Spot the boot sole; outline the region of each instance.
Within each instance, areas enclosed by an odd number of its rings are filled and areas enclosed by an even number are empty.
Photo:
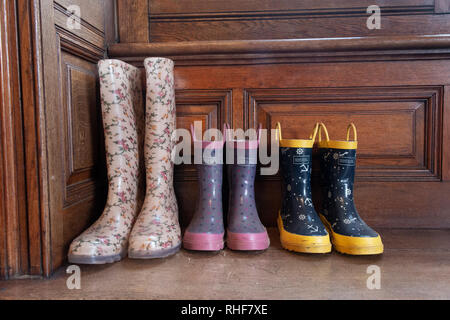
[[[107,264],[117,262],[121,260],[126,256],[127,252],[126,248],[125,250],[124,250],[120,253],[115,255],[107,256],[94,256],[80,255],[70,254],[68,255],[68,259],[69,263],[78,264]]]
[[[350,255],[378,255],[384,253],[384,247],[382,243],[381,238],[379,235],[376,237],[356,237],[346,236],[336,233],[332,230],[331,225],[321,213],[320,218],[327,229],[331,236],[331,240],[334,247],[339,253]]]
[[[223,242],[224,233],[219,234],[197,233],[193,233],[186,231],[183,238],[183,246],[185,249],[197,251],[218,251],[224,249],[224,240]]]
[[[284,229],[280,215],[278,215],[277,223],[280,234],[280,241],[283,248],[287,250],[302,253],[330,253],[332,248],[331,241],[330,243],[329,235],[323,236],[307,236],[294,234],[289,232]]]
[[[227,235],[226,244],[229,249],[239,251],[260,251],[265,250],[270,246],[270,241],[268,236],[267,231],[260,233],[234,233],[227,230]]]
[[[173,255],[179,251],[181,247],[181,243],[176,246],[171,248],[155,251],[133,251],[129,250],[128,255],[129,259],[153,259],[164,258]]]

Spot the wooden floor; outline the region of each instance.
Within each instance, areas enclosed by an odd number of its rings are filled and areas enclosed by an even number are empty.
[[[66,285],[67,274],[64,267],[49,279],[20,279],[0,282],[0,299],[202,299],[450,299],[450,230],[380,230],[385,246],[385,254],[379,257],[354,257],[341,255],[335,252],[324,255],[295,254],[281,249],[276,230],[270,230],[272,244],[266,252],[256,254],[233,252],[228,249],[215,254],[182,251],[168,259],[143,261],[126,259],[116,264],[97,266],[81,266],[81,290],[69,290]],[[381,290],[368,290],[366,283],[368,276],[367,267],[371,265],[378,265],[381,271]]]

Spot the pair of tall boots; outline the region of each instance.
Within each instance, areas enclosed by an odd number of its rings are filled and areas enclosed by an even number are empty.
[[[317,123],[309,139],[282,139],[281,130],[281,125],[277,123],[278,134],[280,147],[280,163],[282,174],[282,189],[283,199],[277,222],[282,246],[288,250],[307,253],[329,253],[333,245],[338,252],[353,255],[365,255],[382,254],[383,246],[380,236],[363,221],[356,210],[353,198],[353,186],[355,173],[357,140],[356,128],[352,122],[348,127],[346,141],[330,140],[327,129],[323,123]],[[313,207],[311,186],[312,150],[317,133],[319,133],[320,183],[322,199],[319,215]],[[350,132],[352,128],[354,133],[354,140],[350,142]],[[321,132],[322,128],[326,138],[322,141]]]
[[[139,69],[119,60],[102,60],[98,64],[108,179],[108,197],[103,213],[98,220],[72,242],[68,257],[70,263],[93,264],[111,263],[119,260],[128,254],[129,258],[155,258],[168,256],[178,251],[181,245],[181,234],[178,219],[178,209],[173,186],[173,163],[171,159],[171,153],[174,146],[171,135],[175,128],[175,103],[173,70],[174,64],[172,60],[161,58],[149,58],[144,61],[147,82],[146,99],[146,113],[143,107],[141,76]],[[145,200],[144,197],[144,181],[146,177]]]
[[[217,251],[224,248],[224,228],[222,200],[223,165],[218,159],[222,159],[225,141],[229,141],[228,145],[233,153],[233,163],[226,165],[229,187],[229,207],[227,219],[226,245],[231,250],[254,251],[268,249],[270,241],[266,230],[259,218],[255,201],[254,184],[256,172],[256,163],[259,140],[246,140],[240,141],[227,138],[221,141],[198,141],[192,128],[192,134],[195,148],[204,155],[202,163],[197,165],[199,192],[196,209],[192,219],[184,234],[183,241],[183,247],[190,250],[207,251]],[[224,137],[229,136],[226,128]]]

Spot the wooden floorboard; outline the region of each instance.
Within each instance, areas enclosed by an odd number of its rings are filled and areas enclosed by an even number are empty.
[[[335,252],[323,255],[294,254],[281,249],[276,230],[270,228],[271,246],[267,251],[259,254],[242,253],[225,250],[215,254],[192,252],[183,250],[168,259],[143,261],[126,259],[116,264],[97,266],[81,266],[81,290],[67,290],[65,268],[60,269],[49,279],[19,279],[0,282],[0,299],[200,299],[450,299],[450,230],[380,230],[385,246],[385,253],[378,257],[355,257],[342,255]],[[368,290],[366,284],[368,275],[367,270],[368,265],[378,265],[381,271],[381,290]]]

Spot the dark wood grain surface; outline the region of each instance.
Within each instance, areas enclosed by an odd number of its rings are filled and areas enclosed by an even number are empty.
[[[150,32],[150,38],[152,42],[161,42],[207,40],[291,39],[308,38],[351,37],[384,36],[399,35],[448,34],[450,20],[448,16],[442,13],[449,13],[450,4],[449,0],[401,1],[334,1],[274,1],[270,0],[258,1],[253,0],[243,1],[234,0],[230,1],[198,1],[186,0],[173,2],[169,1],[158,0],[150,2],[149,10]],[[381,14],[379,29],[367,29],[367,20],[372,14],[368,7],[375,4],[379,6]]]

